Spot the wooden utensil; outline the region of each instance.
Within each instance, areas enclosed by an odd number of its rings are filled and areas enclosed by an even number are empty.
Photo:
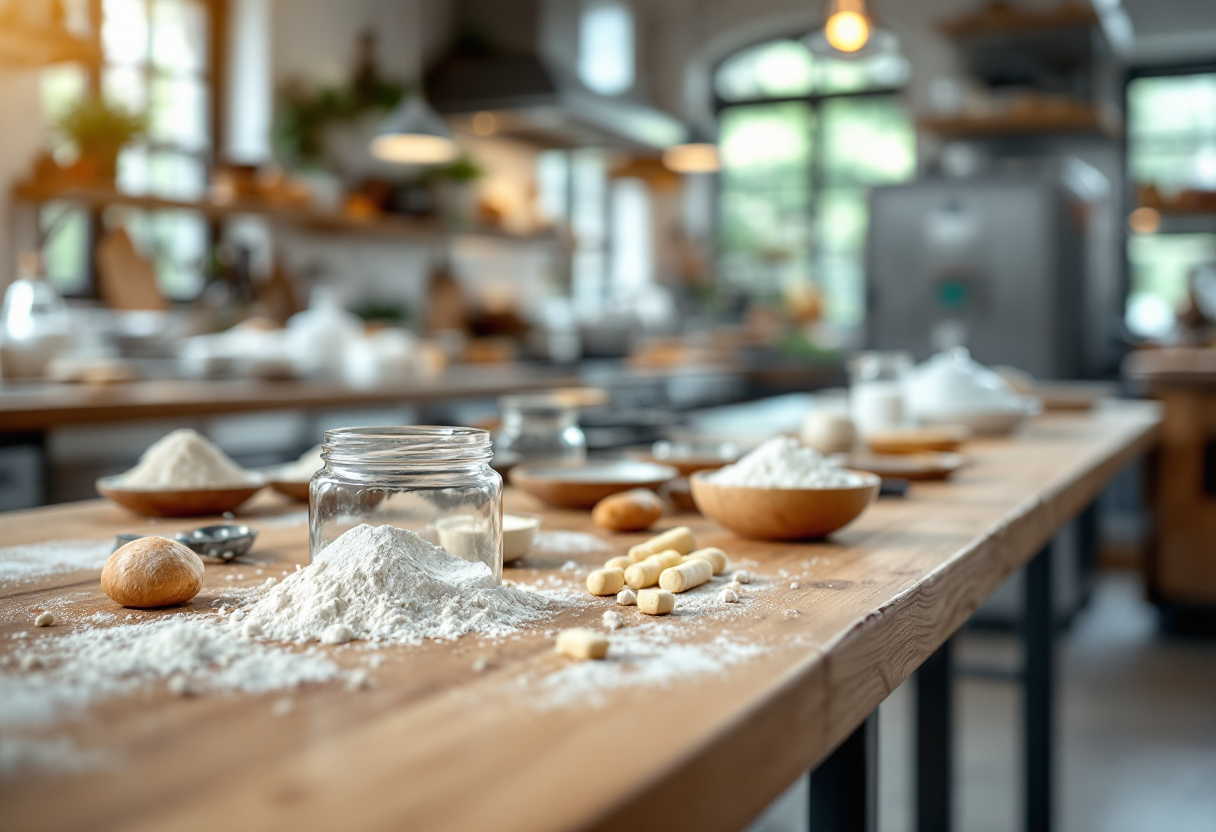
[[[797,540],[823,537],[843,527],[858,517],[877,496],[881,482],[878,476],[870,473],[854,472],[865,481],[860,486],[841,488],[804,489],[763,488],[719,485],[711,481],[705,473],[694,474],[689,479],[694,500],[703,515],[744,537],[766,540]]]
[[[235,488],[182,490],[178,491],[150,490],[135,490],[122,488],[119,477],[107,477],[97,480],[96,489],[99,494],[142,516],[173,517],[214,516],[234,510],[260,490],[265,485],[264,481],[258,481],[254,484]]]
[[[678,470],[670,466],[630,460],[588,462],[575,466],[559,466],[540,463],[519,465],[510,471],[510,482],[526,492],[552,506],[567,508],[591,508],[601,499],[612,494],[636,488],[658,489],[662,484],[679,477]]]

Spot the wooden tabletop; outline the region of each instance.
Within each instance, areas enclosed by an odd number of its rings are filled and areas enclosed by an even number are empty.
[[[1167,386],[1206,387],[1216,386],[1216,349],[1196,347],[1172,347],[1157,349],[1141,349],[1129,353],[1123,363],[1123,373],[1129,379],[1144,383],[1151,389]]]
[[[272,717],[271,704],[282,695],[209,695],[174,699],[160,682],[137,694],[94,707],[91,718],[63,723],[49,735],[112,752],[113,768],[75,775],[26,773],[0,783],[0,828],[178,830],[230,828],[493,830],[656,829],[736,830],[742,827],[801,773],[816,765],[1063,525],[1094,499],[1116,471],[1155,442],[1160,417],[1156,404],[1121,402],[1086,413],[1044,414],[1013,439],[975,441],[965,449],[973,462],[951,482],[917,484],[906,499],[883,499],[829,542],[797,544],[743,541],[696,516],[665,518],[664,525],[688,522],[703,544],[720,546],[759,576],[739,606],[699,604],[681,595],[669,625],[670,649],[596,667],[603,684],[595,689],[553,687],[571,665],[553,652],[552,629],[577,624],[598,627],[604,609],[623,611],[627,624],[614,641],[643,626],[638,611],[584,595],[584,606],[503,640],[465,636],[457,641],[387,648],[370,689],[351,692],[337,682],[294,690],[291,714]],[[140,527],[140,521],[105,503],[93,502],[0,516],[0,538],[7,545],[56,539],[97,538]],[[35,610],[70,593],[76,620],[97,610],[117,610],[97,589],[96,573],[80,573],[0,588],[0,655],[13,653]],[[249,522],[264,524],[255,554],[279,567],[306,560],[306,528],[269,514],[301,511],[266,499],[250,511]],[[597,565],[604,554],[551,550],[506,573],[515,581],[551,580],[574,588],[582,575],[560,567],[567,560]],[[230,586],[261,582],[246,565],[209,565],[204,590],[190,607],[206,611]],[[585,513],[544,511],[546,529],[597,532],[617,554],[645,536],[598,533]],[[339,664],[358,667],[366,652],[327,647]],[[698,671],[680,657],[688,652],[725,661]],[[525,495],[510,493],[510,506],[536,508]],[[629,672],[637,682],[621,688],[610,681]],[[194,525],[165,521],[152,528],[161,531]],[[481,674],[472,667],[479,656],[490,661]]]
[[[105,385],[59,384],[36,382],[0,384],[0,431],[37,431],[60,425],[148,419],[181,418],[292,408],[315,409],[414,404],[579,386],[578,372],[564,369],[544,370],[519,365],[454,367],[436,378],[366,388],[337,383],[303,381],[230,380],[226,381],[155,380]]]

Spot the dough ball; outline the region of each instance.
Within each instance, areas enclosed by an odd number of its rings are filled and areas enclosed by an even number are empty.
[[[663,503],[656,493],[647,489],[634,489],[629,491],[611,495],[600,500],[593,509],[592,514],[593,521],[602,528],[616,532],[641,531],[647,529],[661,517],[663,512]]]
[[[857,433],[854,424],[848,415],[825,409],[813,410],[806,418],[800,432],[800,438],[803,443],[825,454],[848,451],[853,447],[857,439]]]
[[[181,543],[161,537],[145,537],[134,540],[115,551],[107,560],[101,573],[101,585],[107,595],[122,606],[137,608],[156,608],[183,603],[194,597],[201,588],[205,571],[204,563],[199,556]]]

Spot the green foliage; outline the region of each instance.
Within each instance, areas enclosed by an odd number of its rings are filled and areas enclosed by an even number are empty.
[[[84,156],[104,155],[115,155],[125,144],[146,134],[148,123],[147,115],[143,113],[133,113],[121,107],[109,103],[99,96],[88,96],[66,111],[56,124],[57,131],[65,138],[73,142]]]
[[[483,177],[485,171],[470,157],[463,154],[449,164],[432,169],[432,174],[435,178],[460,183],[470,183]]]
[[[324,132],[328,126],[352,121],[369,112],[390,110],[408,91],[405,85],[372,77],[359,85],[309,89],[297,84],[289,85],[280,91],[275,122],[272,135],[276,151],[284,162],[297,165],[317,164],[322,159]]]

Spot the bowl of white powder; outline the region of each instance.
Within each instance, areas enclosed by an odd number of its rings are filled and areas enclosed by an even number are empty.
[[[715,471],[692,474],[690,483],[693,499],[703,515],[741,536],[759,539],[791,540],[823,537],[854,521],[877,496],[881,481],[877,475],[844,469],[831,459],[787,436],[780,436],[767,441],[735,463]]]
[[[297,461],[277,466],[266,470],[269,485],[276,491],[301,502],[308,502],[310,483],[313,476],[324,467],[321,445],[317,445],[301,456]]]
[[[218,515],[236,509],[265,485],[264,475],[243,469],[206,438],[194,430],[182,429],[168,434],[147,449],[136,466],[124,474],[100,479],[95,483],[98,493],[143,516],[177,517]]]

